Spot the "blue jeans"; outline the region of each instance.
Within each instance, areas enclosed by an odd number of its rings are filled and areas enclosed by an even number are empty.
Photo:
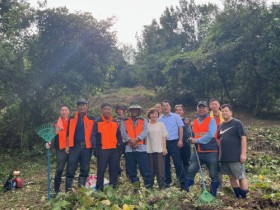
[[[54,180],[54,185],[55,193],[57,194],[59,192],[61,181],[62,174],[66,164],[68,160],[69,155],[66,153],[64,149],[60,150],[57,150],[56,153],[56,172]]]
[[[168,153],[165,157],[165,182],[167,185],[171,184],[172,180],[171,176],[171,172],[170,157],[172,157],[176,173],[176,176],[179,180],[181,184],[184,182],[184,174],[180,152],[180,148],[177,146],[178,140],[167,140],[166,146],[167,148]]]
[[[126,167],[127,172],[130,179],[132,183],[140,181],[139,180],[139,178],[137,176],[137,164],[139,167],[139,169],[142,176],[144,180],[144,183],[146,187],[150,187],[152,183],[151,184],[152,178],[151,171],[149,165],[148,156],[146,152],[140,152],[134,151],[136,152],[129,152],[125,153]]]
[[[205,164],[209,172],[209,176],[210,176],[212,182],[217,182],[218,180],[218,169],[217,171],[218,165],[218,153],[216,152],[212,152],[214,153],[198,153],[199,161],[200,159],[200,165]],[[197,154],[193,153],[192,154],[190,165],[188,168],[186,176],[187,179],[194,179],[195,176],[199,169],[199,166],[196,155]]]
[[[80,166],[80,172],[79,177],[87,178],[89,174],[90,164],[91,157],[92,153],[92,148],[86,148],[84,144],[80,144],[70,148],[69,154],[69,158],[67,166],[67,170],[66,177],[67,178],[73,179],[75,175],[78,165]]]

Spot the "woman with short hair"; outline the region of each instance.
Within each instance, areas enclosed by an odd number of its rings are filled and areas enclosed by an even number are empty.
[[[159,113],[156,108],[151,108],[148,112],[147,117],[148,115],[149,120],[148,127],[148,134],[146,138],[147,151],[151,170],[152,172],[152,186],[154,182],[154,178],[156,175],[159,188],[160,189],[164,188],[165,174],[165,159],[164,155],[168,154],[167,153],[166,144],[166,139],[168,134],[164,124],[162,122],[158,122],[157,120],[159,116]]]

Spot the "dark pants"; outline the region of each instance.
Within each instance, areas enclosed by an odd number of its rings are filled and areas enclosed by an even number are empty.
[[[222,188],[223,180],[223,175],[221,169],[221,164],[219,161],[218,163],[217,167],[218,166],[217,170],[218,174],[218,177],[219,187]],[[220,149],[218,154],[222,153],[221,152]]]
[[[218,153],[216,152],[212,152],[214,153],[198,153],[198,155],[201,165],[204,163],[209,171],[209,175],[211,179],[212,182],[217,182],[218,180],[218,170],[217,172],[218,164]],[[194,179],[195,176],[199,169],[199,167],[196,155],[197,154],[193,153],[191,159],[190,165],[187,171],[186,178],[189,179]]]
[[[164,153],[148,153],[148,156],[151,170],[152,176],[151,184],[153,185],[154,184],[154,180],[155,176],[157,177],[157,181],[158,183],[159,189],[162,189],[164,187],[165,175],[165,158],[163,154]]]
[[[78,166],[78,164],[80,168],[79,181],[79,185],[83,185],[84,187],[87,178],[89,174],[91,156],[92,154],[92,148],[89,148],[89,149],[85,147],[85,144],[81,144],[70,148],[69,154],[69,158],[67,166],[66,181],[66,189],[64,190],[68,191],[72,186],[72,183]]]
[[[142,176],[144,180],[144,183],[146,187],[150,187],[151,186],[151,182],[152,176],[151,178],[151,173],[149,165],[148,157],[146,152],[140,152],[134,151],[136,152],[129,152],[125,153],[126,167],[127,172],[130,179],[132,183],[137,182],[139,182],[139,178],[137,176],[137,164],[139,167],[139,169]]]
[[[66,153],[64,149],[60,150],[57,150],[56,153],[56,171],[54,181],[54,187],[56,195],[60,190],[61,179],[63,171],[68,160],[69,155]]]
[[[100,150],[100,154],[97,159],[97,176],[96,189],[99,190],[103,190],[104,184],[104,175],[106,171],[107,167],[108,164],[109,168],[109,185],[116,187],[117,183],[118,174],[120,169],[120,163],[119,154],[117,149],[108,149],[104,150]]]
[[[180,154],[184,169],[185,174],[190,163],[191,151],[191,147],[189,143],[184,142],[184,144],[182,148],[180,148]]]
[[[179,180],[181,184],[184,183],[184,172],[182,167],[182,163],[180,153],[180,148],[177,146],[178,140],[167,140],[167,144],[166,145],[168,153],[165,157],[165,183],[168,185],[170,185],[172,181],[171,174],[171,169],[170,158],[171,156],[175,167],[176,172],[176,176]]]

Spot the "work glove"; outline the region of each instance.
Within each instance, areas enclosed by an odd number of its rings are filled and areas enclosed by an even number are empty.
[[[46,149],[50,149],[51,147],[51,142],[49,142],[45,144],[46,148]]]

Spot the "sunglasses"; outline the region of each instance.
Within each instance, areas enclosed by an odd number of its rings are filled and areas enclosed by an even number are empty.
[[[183,105],[182,104],[178,104],[174,106],[176,107],[175,108],[179,107],[183,107]]]

